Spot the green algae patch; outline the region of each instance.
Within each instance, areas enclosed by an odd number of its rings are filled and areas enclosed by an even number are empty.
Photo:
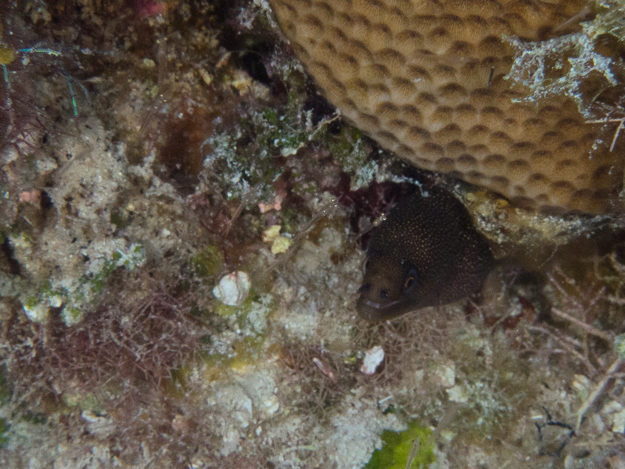
[[[6,370],[4,367],[0,367],[0,407],[7,405],[11,401],[12,391],[11,386],[7,380],[6,375]],[[0,434],[2,433],[1,426],[2,419],[0,419]]]
[[[5,447],[9,440],[9,433],[10,427],[7,422],[6,419],[0,419],[0,448],[1,448]]]
[[[503,333],[488,334],[468,324],[456,332],[452,350],[449,355],[455,365],[455,379],[456,385],[446,390],[449,400],[461,405],[450,426],[462,439],[485,445],[498,438],[504,438],[518,420],[520,409],[527,409],[535,400],[539,389],[540,378],[526,363],[519,359],[510,347],[506,337]]]
[[[7,65],[11,63],[12,63],[15,58],[15,50],[11,48],[7,47],[3,45],[0,45],[0,65]]]
[[[77,394],[63,393],[63,399],[66,406],[71,408],[76,407],[83,411],[89,410],[94,412],[99,413],[103,412],[103,408],[97,398],[93,393],[90,392],[85,394]]]
[[[616,336],[614,340],[614,349],[617,353],[620,360],[625,360],[625,334],[621,334],[617,336]]]
[[[425,468],[435,461],[432,442],[430,440],[430,429],[422,425],[417,421],[413,421],[408,424],[408,429],[402,432],[384,431],[382,434],[383,448],[374,452],[370,461],[365,467],[367,469],[404,469],[407,467],[414,469]],[[414,456],[411,465],[407,466],[409,456]],[[418,449],[414,455],[413,448],[414,445],[418,445]]]
[[[119,211],[115,211],[110,214],[110,219],[111,223],[115,225],[116,229],[120,230],[125,228],[130,225],[129,220],[129,219],[127,215],[125,216],[123,212]]]
[[[377,163],[369,158],[370,150],[370,146],[365,141],[361,132],[357,129],[345,126],[341,131],[341,135],[333,136],[327,139],[328,148],[337,162],[344,170],[352,176],[350,191],[356,190],[369,185],[374,178],[378,168]]]
[[[237,319],[246,321],[245,320],[254,307],[255,303],[260,297],[258,292],[253,288],[251,288],[247,297],[240,305],[227,305],[218,300],[214,310],[215,313],[222,317],[236,316]]]
[[[221,268],[224,262],[224,257],[222,252],[216,246],[208,245],[191,260],[196,273],[199,277],[203,278],[215,276]]]
[[[230,306],[219,303],[215,308],[214,312],[228,322],[230,330],[236,331],[236,335],[229,338],[224,338],[227,346],[222,345],[212,348],[214,337],[208,338],[208,346],[214,350],[203,355],[203,361],[209,370],[208,374],[215,380],[229,370],[241,369],[258,362],[267,351],[268,345],[267,341],[268,335],[267,317],[274,311],[275,303],[272,295],[257,292],[252,290],[248,298],[239,306]],[[218,343],[223,340],[218,338]]]
[[[189,391],[189,387],[187,385],[187,380],[192,371],[191,363],[186,363],[185,365],[179,368],[173,369],[170,372],[170,377],[164,380],[162,385],[163,389],[167,395],[176,398],[181,399],[185,399],[185,394]]]
[[[266,318],[273,310],[275,306],[275,301],[271,294],[257,292],[255,289],[251,289],[249,295],[241,305],[236,306],[226,305],[218,301],[214,309],[215,313],[224,318],[231,318],[236,319],[237,323],[246,335],[264,335],[267,327]]]
[[[220,379],[228,374],[232,370],[241,370],[258,363],[261,358],[266,352],[266,338],[261,336],[256,337],[245,337],[233,343],[231,352],[227,354],[223,353],[208,354],[203,358],[203,362],[206,367],[206,378],[211,381]],[[185,378],[189,376],[188,372],[184,370],[181,376]]]
[[[265,337],[247,337],[233,344],[234,352],[227,362],[228,366],[233,369],[239,369],[257,363],[260,358],[265,342]]]

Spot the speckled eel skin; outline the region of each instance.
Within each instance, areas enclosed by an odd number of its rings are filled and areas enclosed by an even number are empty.
[[[343,115],[383,146],[422,168],[451,174],[499,193],[518,205],[545,210],[578,210],[597,213],[612,210],[623,180],[623,137],[611,152],[610,144],[616,125],[587,124],[573,99],[563,96],[541,100],[538,104],[522,101],[529,91],[503,78],[509,73],[516,53],[503,36],[515,37],[525,41],[538,41],[563,35],[579,25],[575,17],[587,3],[581,0],[269,0],[285,35],[330,102],[339,108]]]
[[[425,196],[418,192],[393,208],[374,234],[368,246],[364,277],[356,309],[362,318],[371,321],[388,320],[408,312],[430,306],[439,306],[459,300],[479,290],[493,265],[493,257],[487,242],[473,227],[471,218],[463,204],[445,190],[433,186]]]

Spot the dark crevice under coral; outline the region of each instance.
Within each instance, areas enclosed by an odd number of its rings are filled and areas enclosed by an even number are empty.
[[[21,272],[20,264],[14,256],[14,252],[8,238],[5,238],[1,244],[0,248],[8,265],[8,269],[10,274],[20,276]]]

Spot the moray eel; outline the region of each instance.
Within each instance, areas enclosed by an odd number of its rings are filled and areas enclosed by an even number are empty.
[[[491,251],[485,239],[474,228],[469,214],[463,204],[443,189],[433,187],[423,195],[418,192],[392,209],[385,220],[378,227],[368,245],[364,279],[356,309],[362,318],[372,321],[387,320],[408,312],[429,306],[439,306],[459,300],[479,290],[494,263]]]
[[[610,144],[620,122],[591,123],[589,119],[602,120],[622,95],[622,85],[613,88],[599,72],[592,72],[598,83],[585,79],[574,96],[569,91],[536,98],[527,86],[507,78],[518,57],[517,52],[543,48],[546,52],[524,62],[524,83],[534,83],[544,73],[545,84],[556,83],[573,65],[581,39],[603,43],[601,38],[569,36],[564,42],[545,42],[581,31],[579,15],[588,4],[587,0],[269,0],[284,34],[329,101],[341,110],[342,115],[382,145],[420,168],[442,172],[491,189],[520,206],[555,213],[575,210],[595,213],[612,211],[623,183],[624,139],[621,135],[613,149]],[[608,53],[617,58],[609,72],[619,80],[619,45],[616,52]],[[591,103],[588,117],[578,111],[579,100]],[[595,53],[596,60],[610,60]],[[542,70],[538,62],[547,64]]]

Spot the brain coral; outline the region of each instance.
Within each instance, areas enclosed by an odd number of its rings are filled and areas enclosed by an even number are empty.
[[[571,32],[580,22],[575,17],[588,2],[580,0],[270,0],[282,29],[300,58],[333,104],[351,121],[383,146],[422,168],[448,173],[494,190],[520,205],[544,209],[575,209],[587,212],[602,212],[609,209],[622,184],[624,147],[620,141],[611,152],[609,143],[616,126],[586,123],[574,100],[566,96],[553,96],[536,103],[523,101],[529,90],[506,79],[514,61],[515,51],[504,35],[526,41],[541,41]]]

